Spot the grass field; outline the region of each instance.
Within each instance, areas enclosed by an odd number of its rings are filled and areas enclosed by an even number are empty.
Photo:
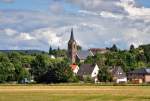
[[[32,86],[0,86],[0,101],[150,101],[150,86],[57,86],[39,85],[34,85]]]

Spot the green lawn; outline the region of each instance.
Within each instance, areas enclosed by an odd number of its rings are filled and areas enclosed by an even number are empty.
[[[45,86],[40,85],[38,86],[34,85],[36,86],[0,86],[0,101],[150,101],[150,86]]]

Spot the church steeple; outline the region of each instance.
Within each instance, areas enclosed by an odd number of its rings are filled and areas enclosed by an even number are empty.
[[[70,40],[74,40],[73,27],[71,30],[71,35]]]
[[[77,45],[75,39],[74,40],[73,27],[71,30],[71,34],[70,39],[68,43],[68,56],[71,62],[72,63],[76,63],[77,47]]]

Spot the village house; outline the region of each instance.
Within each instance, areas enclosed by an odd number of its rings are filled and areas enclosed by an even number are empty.
[[[79,71],[79,66],[75,64],[74,64],[70,65],[70,66],[74,74],[77,75],[78,69]]]
[[[133,71],[128,72],[128,80],[132,82],[133,83],[150,83],[150,68],[140,68],[142,69],[137,69]]]
[[[120,66],[114,66],[116,67],[112,67],[110,70],[110,72],[112,76],[113,82],[118,83],[127,83],[127,78],[126,74]]]
[[[97,81],[98,83],[98,76],[99,68],[97,64],[93,65],[89,64],[82,64],[80,67],[78,73],[77,71],[77,76],[81,79],[79,80],[84,80],[88,78],[89,78],[96,83]]]

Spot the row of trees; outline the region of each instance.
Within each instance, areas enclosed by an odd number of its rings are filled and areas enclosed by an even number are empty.
[[[72,71],[70,67],[69,66],[68,60],[64,58],[63,60],[61,59],[51,59],[49,55],[47,54],[36,54],[32,55],[22,54],[18,52],[12,52],[8,53],[0,53],[0,83],[8,82],[12,82],[16,81],[20,83],[27,79],[28,81],[34,78],[34,80],[38,83],[56,83],[63,82],[74,81],[74,79]]]

